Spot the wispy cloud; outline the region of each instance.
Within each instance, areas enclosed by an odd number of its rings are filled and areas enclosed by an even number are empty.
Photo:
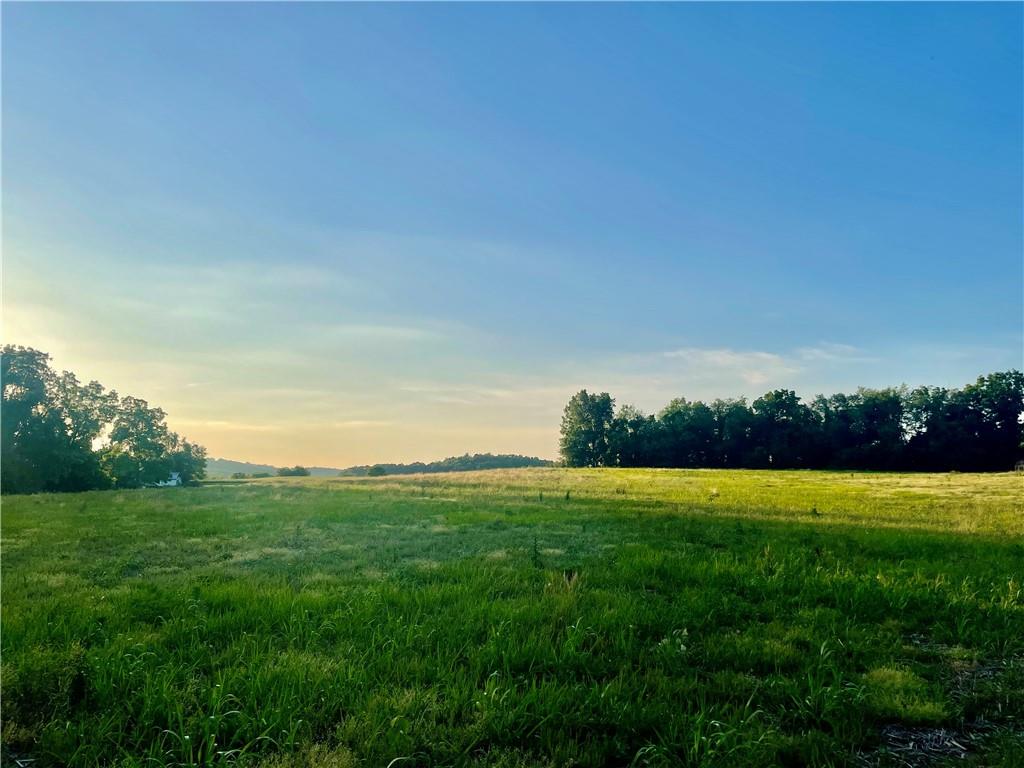
[[[857,347],[847,344],[827,342],[821,342],[816,345],[797,349],[794,356],[803,361],[822,361],[856,363],[878,361],[877,357],[869,356]]]
[[[719,380],[737,377],[748,384],[760,385],[797,372],[799,368],[781,354],[758,351],[740,351],[724,348],[711,349],[691,348],[683,348],[663,353],[665,358],[683,363],[690,373],[714,378]]]
[[[390,341],[417,342],[444,339],[444,335],[438,331],[430,328],[406,325],[398,325],[363,323],[340,323],[336,324],[318,325],[315,330],[321,340],[336,340],[343,339],[377,341]]]
[[[359,419],[351,419],[353,420],[336,421],[329,424],[330,428],[345,430],[352,429],[356,430],[361,429],[385,427],[393,426],[394,422],[387,420]]]

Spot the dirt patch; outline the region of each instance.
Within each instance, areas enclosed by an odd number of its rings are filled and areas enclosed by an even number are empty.
[[[5,747],[0,747],[0,768],[34,768],[36,760],[17,753]]]
[[[1001,725],[981,715],[956,727],[909,726],[893,723],[883,727],[880,734],[880,745],[874,749],[860,753],[854,758],[854,765],[864,768],[875,768],[881,766],[904,768],[925,768],[955,760],[964,760],[981,752],[983,743],[999,732],[1006,732],[1007,723]],[[1012,668],[1024,664],[1024,657],[1015,656],[1005,659],[982,661],[970,658],[964,648],[933,642],[921,634],[908,636],[908,647],[943,658],[948,668],[945,677],[946,687],[951,700],[958,704],[969,700],[981,686],[997,683]]]
[[[867,768],[878,766],[898,766],[902,768],[925,768],[944,760],[963,760],[978,750],[979,743],[995,731],[997,726],[987,721],[980,720],[957,729],[930,727],[910,727],[894,724],[885,726],[881,733],[882,744],[875,750],[857,756],[855,765]]]

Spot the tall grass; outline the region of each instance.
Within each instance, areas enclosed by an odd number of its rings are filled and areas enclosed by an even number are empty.
[[[181,489],[6,498],[3,510],[3,742],[42,765],[103,766],[311,765],[654,766],[846,765],[875,752],[886,724],[967,730],[982,717],[998,734],[973,752],[985,765],[1016,760],[1024,703],[1024,496],[1019,478],[1009,475],[892,475],[869,473],[585,470],[540,469],[376,479],[279,479]]]

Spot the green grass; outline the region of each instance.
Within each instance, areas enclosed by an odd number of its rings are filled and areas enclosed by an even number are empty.
[[[2,524],[3,740],[6,747],[46,765],[411,766],[729,766],[886,764],[881,731],[889,723],[963,731],[984,717],[992,734],[972,751],[978,765],[1014,765],[1024,751],[1024,486],[1019,476],[1004,475],[538,469],[372,479],[274,479],[203,487],[4,498]]]

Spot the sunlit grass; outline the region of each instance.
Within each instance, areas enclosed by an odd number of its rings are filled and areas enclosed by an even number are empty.
[[[264,763],[268,766],[430,765],[844,765],[875,750],[885,723],[966,729],[981,716],[998,728],[977,759],[1011,766],[1024,713],[1024,492],[1021,476],[996,475],[539,469],[373,479],[280,479],[176,489],[5,498],[3,509],[3,731],[5,744],[48,765],[198,765]]]

